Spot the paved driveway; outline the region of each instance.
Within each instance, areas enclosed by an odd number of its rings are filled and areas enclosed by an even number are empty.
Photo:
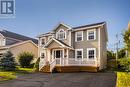
[[[43,73],[37,73],[33,74],[30,74],[22,76],[19,76],[17,79],[2,83],[1,85],[0,83],[0,87],[115,87],[116,81],[116,75],[113,73],[55,73],[51,74]]]

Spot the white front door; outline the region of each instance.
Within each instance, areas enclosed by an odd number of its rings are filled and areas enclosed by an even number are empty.
[[[63,57],[63,50],[54,50],[54,59],[56,59],[56,64],[60,64],[61,66],[61,60]]]

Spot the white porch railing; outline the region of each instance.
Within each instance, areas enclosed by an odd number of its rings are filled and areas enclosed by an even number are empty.
[[[60,65],[63,66],[70,66],[68,65],[73,66],[97,66],[97,60],[87,60],[87,58],[85,58],[81,60],[77,60],[74,58],[63,58],[59,59],[56,59],[57,63],[56,61],[56,64],[59,64],[60,61]]]
[[[50,71],[51,73],[56,64],[56,59],[54,59],[50,64]]]
[[[40,59],[39,66],[39,70],[41,70],[44,65],[45,67],[45,61],[46,63],[45,59]]]
[[[87,60],[87,58],[85,58],[81,60],[77,60],[74,58],[59,58],[52,60],[50,63],[50,70],[51,72],[56,65],[63,66],[93,66],[97,67],[98,65],[98,61],[96,60]],[[45,67],[46,62],[43,58],[41,61],[40,59],[39,67],[39,71],[44,65]]]

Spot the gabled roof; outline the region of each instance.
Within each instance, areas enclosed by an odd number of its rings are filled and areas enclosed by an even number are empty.
[[[53,39],[49,39],[51,40],[47,42],[45,46],[46,47],[48,47],[51,43],[53,41],[57,42],[59,44],[63,47],[73,49],[72,47],[59,40],[54,38],[51,38]]]
[[[0,49],[7,49],[17,46],[30,42],[31,43],[35,46],[38,47],[32,40],[26,40],[28,41],[19,42],[12,45],[2,46],[0,46]]]
[[[55,33],[53,31],[59,27],[61,25],[68,27],[69,30],[75,31],[87,29],[96,27],[103,26],[105,25],[106,28],[106,23],[104,20],[104,22],[100,22],[91,24],[84,25],[75,27],[70,27],[67,25],[63,23],[59,23],[53,30],[52,32]],[[49,35],[51,34],[45,33],[47,34],[42,34],[37,37],[40,37]],[[107,40],[108,39],[107,30],[108,29],[105,29],[106,35]]]
[[[100,23],[96,23],[85,25],[80,26],[76,27],[71,28],[73,29],[77,29],[85,27],[95,26],[105,24],[107,22],[98,22]]]
[[[68,28],[69,29],[71,29],[71,27],[66,24],[65,24],[61,22],[59,23],[54,27],[53,31],[54,31],[61,25],[62,25]]]
[[[51,32],[46,33],[38,35],[37,38],[44,36],[48,36],[54,34],[54,31],[61,25],[62,25],[68,28],[69,29],[71,29],[71,27],[66,24],[65,24],[61,22],[57,24]]]
[[[33,38],[28,37],[23,35],[12,32],[5,30],[4,30],[0,31],[0,33],[5,37],[7,37],[19,40],[24,41],[31,40],[35,43],[38,44],[38,40]]]

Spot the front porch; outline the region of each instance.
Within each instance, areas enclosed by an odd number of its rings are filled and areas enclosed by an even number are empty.
[[[52,44],[48,44],[45,46],[46,48],[45,50],[44,48],[45,58],[40,58],[39,69],[40,71],[47,72],[53,72],[51,71],[55,70],[59,72],[66,72],[68,69],[68,72],[71,71],[69,72],[73,71],[71,72],[76,71],[94,71],[94,72],[98,70],[98,65],[99,67],[97,60],[89,60],[86,58],[82,58],[82,57],[77,59],[76,57],[75,59],[75,50],[71,47],[67,45],[62,43],[59,41],[55,39],[53,40],[51,41],[53,42],[49,42]]]
[[[56,57],[50,60],[52,61],[49,62],[45,60],[42,60],[42,63],[40,60],[40,68],[39,66],[40,71],[45,72],[54,72],[52,71],[59,72],[77,72],[84,71],[97,72],[99,67],[98,64],[98,62],[96,61],[88,61],[85,57],[84,60],[76,60],[75,58],[71,58],[65,57],[64,58],[62,57],[58,58]]]

